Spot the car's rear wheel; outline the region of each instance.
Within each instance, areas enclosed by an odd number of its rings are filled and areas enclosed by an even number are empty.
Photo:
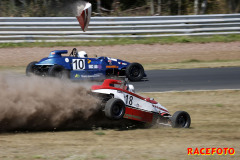
[[[34,62],[29,63],[26,68],[26,75],[29,76],[34,75],[36,71],[36,67],[35,64],[39,62],[35,61],[32,61]]]
[[[125,106],[124,102],[121,99],[113,98],[109,100],[108,100],[105,106],[104,112],[105,112],[106,117],[110,118],[111,119],[117,120],[122,119],[125,113]]]
[[[191,119],[189,114],[187,112],[183,111],[178,111],[176,112],[175,112],[171,118],[172,126],[174,128],[189,128],[191,123]]]
[[[132,63],[128,65],[125,72],[126,73],[126,77],[131,81],[139,81],[143,78],[144,74],[144,69],[142,65],[138,63]]]
[[[52,77],[61,78],[59,79],[69,78],[69,74],[68,70],[64,70],[66,69],[62,66],[60,65],[54,65],[50,67],[48,71],[48,76]]]

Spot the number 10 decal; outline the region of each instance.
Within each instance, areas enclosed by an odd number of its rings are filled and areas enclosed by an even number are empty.
[[[74,59],[73,58],[72,63],[73,70],[84,70],[85,68],[85,59]]]

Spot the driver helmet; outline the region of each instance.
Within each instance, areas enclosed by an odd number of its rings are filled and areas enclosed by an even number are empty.
[[[78,53],[78,57],[83,58],[87,58],[88,56],[86,52],[84,51],[79,51]]]
[[[129,92],[135,93],[135,90],[133,85],[132,84],[128,84],[128,91],[131,91]]]

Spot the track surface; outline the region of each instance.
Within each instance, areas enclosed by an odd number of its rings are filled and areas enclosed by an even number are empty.
[[[135,87],[137,92],[152,92],[173,91],[196,90],[204,90],[227,89],[240,89],[240,67],[230,67],[228,68],[211,68],[189,69],[166,70],[155,70],[145,71],[148,77],[148,81],[135,82],[131,82]]]

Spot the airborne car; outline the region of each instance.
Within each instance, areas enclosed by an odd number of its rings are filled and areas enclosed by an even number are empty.
[[[190,116],[187,112],[183,111],[178,111],[171,115],[167,109],[157,102],[152,98],[145,98],[135,93],[133,85],[128,84],[127,81],[122,82],[121,80],[106,79],[102,85],[93,85],[91,89],[93,93],[98,95],[98,97],[101,97],[102,103],[102,110],[107,118],[114,120],[129,119],[129,120],[138,121],[148,124],[158,124],[171,126],[174,128],[189,128],[190,126],[191,120]]]
[[[33,74],[43,76],[60,77],[58,78],[66,77],[70,78],[74,80],[82,80],[86,79],[95,80],[102,80],[107,77],[118,76],[126,76],[129,80],[134,81],[139,81],[145,77],[146,77],[143,66],[138,63],[131,63],[118,59],[107,57],[103,57],[89,58],[85,52],[83,51],[78,52],[76,48],[74,48],[69,56],[61,56],[69,52],[66,50],[58,50],[52,51],[48,57],[42,59],[38,62],[30,62],[26,68],[26,75],[29,76]]]

